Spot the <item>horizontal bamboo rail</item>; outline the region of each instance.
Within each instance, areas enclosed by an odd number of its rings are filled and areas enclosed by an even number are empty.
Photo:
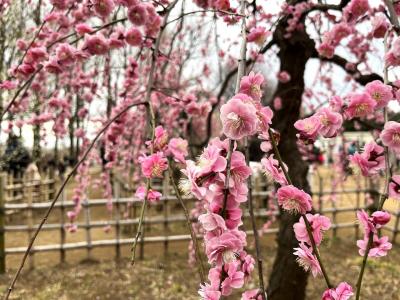
[[[60,236],[60,244],[36,245],[32,248],[32,254],[44,252],[60,251],[60,261],[64,263],[66,251],[85,248],[90,259],[92,249],[99,247],[115,247],[116,259],[120,258],[120,246],[132,245],[133,239],[124,237],[121,232],[128,228],[135,229],[139,223],[139,219],[136,214],[136,208],[142,201],[134,197],[129,197],[125,195],[132,195],[134,190],[129,188],[114,177],[113,188],[114,199],[87,199],[82,202],[82,220],[74,224],[85,231],[85,240],[77,242],[66,242],[65,222],[64,213],[75,206],[74,201],[68,201],[64,194],[54,208],[61,213],[60,223],[46,223],[41,230],[46,231],[56,231]],[[33,182],[15,182],[15,184],[9,184],[3,181],[0,191],[0,272],[4,272],[6,255],[15,255],[22,254],[26,251],[26,247],[6,247],[5,233],[25,232],[29,235],[39,227],[34,222],[34,213],[48,208],[51,204],[51,197],[42,193],[54,193],[56,180],[52,178]],[[157,215],[148,214],[144,221],[144,226],[147,231],[140,243],[141,258],[144,254],[144,245],[148,243],[164,243],[164,255],[168,250],[169,242],[182,242],[190,240],[190,234],[172,234],[170,225],[182,223],[186,221],[178,206],[171,207],[178,199],[173,195],[169,195],[168,183],[161,184],[154,184],[167,195],[162,197],[160,201],[150,206],[152,210],[157,210]],[[359,233],[359,224],[355,222],[337,222],[337,215],[343,213],[351,213],[361,209],[368,209],[367,203],[360,203],[360,196],[364,194],[379,195],[375,190],[367,188],[363,189],[342,189],[338,191],[323,191],[323,183],[321,180],[318,192],[313,193],[314,201],[318,202],[318,213],[332,215],[333,223],[331,229],[334,238],[338,229],[349,228],[355,228],[356,239]],[[279,210],[271,212],[266,209],[266,201],[274,201],[271,191],[266,191],[266,187],[256,183],[253,194],[257,207],[255,214],[256,218],[261,221],[269,217],[279,217]],[[350,195],[355,194],[357,199],[354,206],[346,206],[338,207],[332,201],[332,207],[322,207],[322,197],[332,195]],[[90,209],[107,205],[111,203],[114,207],[111,220],[94,220]],[[107,227],[115,229],[115,239],[94,239],[91,229]],[[389,211],[395,218],[395,225],[385,226],[383,230],[393,233],[392,239],[395,243],[400,217],[400,210],[396,211]],[[29,219],[25,224],[7,224],[7,216],[10,212],[17,217],[27,215]],[[162,227],[163,233],[153,236],[147,234],[152,230],[153,226],[158,228]],[[279,228],[269,228],[263,231],[264,234],[276,234]],[[122,218],[121,213],[122,207],[129,208],[129,216]],[[183,197],[189,204],[197,200],[192,197]],[[244,212],[243,217],[244,221],[249,218],[249,212]],[[247,235],[252,235],[254,231],[247,231]],[[191,222],[197,222],[197,218],[192,218]],[[26,190],[31,192],[26,195]],[[26,199],[31,199],[27,204]]]

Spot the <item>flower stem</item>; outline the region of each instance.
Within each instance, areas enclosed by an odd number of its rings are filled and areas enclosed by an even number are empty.
[[[99,131],[80,159],[69,173],[66,178],[61,185],[55,197],[52,201],[50,205],[40,223],[33,235],[25,252],[22,259],[18,269],[15,274],[7,290],[4,298],[5,300],[9,299],[9,297],[16,283],[25,264],[26,260],[29,255],[35,241],[44,224],[45,224],[47,220],[57,201],[61,195],[67,184],[81,164],[83,163],[94,146],[97,141],[104,132],[108,129],[110,125],[131,108],[135,106],[144,105],[148,104],[145,102],[140,102],[128,106],[125,108],[106,123],[103,128]]]
[[[362,282],[363,276],[365,269],[368,257],[369,251],[372,245],[373,239],[373,233],[372,231],[369,235],[367,246],[364,254],[362,264],[358,278],[356,286],[357,291],[356,292],[356,300],[357,300],[360,298]]]
[[[190,216],[185,204],[182,198],[179,190],[176,184],[175,180],[173,176],[173,170],[171,165],[171,160],[169,160],[168,168],[169,177],[176,195],[185,215],[187,225],[190,233],[194,248],[196,260],[198,265],[198,270],[200,278],[202,284],[205,283],[205,269],[202,261],[201,254],[196,235],[193,229],[191,219],[190,221]]]
[[[151,95],[155,79],[155,74],[161,39],[167,23],[167,21],[171,11],[178,1],[178,0],[173,1],[166,10],[163,23],[158,34],[154,45],[154,49],[151,56],[150,69],[148,77],[148,80],[145,92],[145,101],[147,104],[147,114],[150,120],[151,134],[151,144],[150,149],[152,155],[154,152],[154,145],[155,135],[156,119],[154,110],[152,106],[151,99]],[[143,236],[143,225],[145,209],[147,204],[149,191],[151,188],[151,178],[147,179],[147,180],[145,197],[141,209],[138,229],[131,251],[131,262],[132,266],[135,262],[136,250],[137,243],[139,238]]]
[[[332,288],[332,284],[330,282],[328,275],[324,266],[314,239],[311,226],[308,220],[304,214],[301,215],[301,216],[305,222],[308,236],[311,242],[312,248],[315,255],[319,264],[324,278],[327,286],[328,288]],[[271,129],[269,129],[269,135],[274,152],[281,168],[285,175],[286,179],[290,185],[294,185],[293,184],[287,170],[286,169],[281,156],[274,137],[273,133]]]

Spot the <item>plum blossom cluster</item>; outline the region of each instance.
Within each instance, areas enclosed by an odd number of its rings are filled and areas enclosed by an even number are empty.
[[[141,174],[149,181],[155,178],[163,178],[163,174],[168,168],[168,156],[180,163],[185,163],[185,158],[188,154],[188,150],[187,148],[188,144],[186,140],[179,138],[173,138],[169,140],[168,134],[161,125],[155,128],[154,139],[146,142],[146,145],[150,154],[148,155],[144,154],[138,159],[141,166]],[[146,200],[152,203],[157,202],[161,199],[162,195],[161,193],[150,188],[140,185],[137,189],[135,195],[139,200]]]
[[[369,49],[369,45],[365,43],[364,39],[360,35],[357,31],[355,25],[361,20],[363,16],[372,13],[368,0],[351,0],[343,10],[342,19],[337,23],[327,32],[324,35],[321,43],[317,50],[320,56],[331,58],[333,57],[335,50],[338,47],[342,40],[351,36],[348,45],[357,58],[361,59]],[[383,15],[377,15],[373,20],[371,25],[373,25],[372,36],[376,38],[380,38],[384,36],[386,31],[388,28],[388,24]]]
[[[364,229],[364,233],[363,240],[358,240],[357,245],[359,248],[359,255],[364,256],[370,238],[372,241],[368,254],[369,257],[379,257],[386,256],[388,251],[392,248],[392,244],[388,242],[389,238],[386,236],[379,237],[378,233],[378,229],[389,222],[391,217],[390,213],[383,211],[377,211],[373,212],[370,216],[363,210],[357,212],[357,217],[359,221],[362,225]]]
[[[367,84],[363,92],[349,94],[344,99],[338,96],[334,96],[330,101],[328,107],[323,107],[317,110],[314,114],[309,117],[296,122],[295,126],[299,133],[298,137],[306,143],[312,143],[320,136],[327,138],[331,138],[337,136],[341,131],[342,125],[344,120],[364,119],[369,119],[374,117],[381,113],[383,108],[387,107],[390,100],[395,99],[393,92],[392,87],[383,83],[378,79]],[[391,148],[396,145],[396,136],[393,135],[396,122],[389,122],[385,125],[387,130],[383,132],[381,138],[384,145],[390,144]],[[368,147],[366,157],[370,151],[381,151],[371,144]]]
[[[250,277],[250,273],[254,268],[254,259],[243,249],[246,245],[246,233],[241,230],[242,220],[242,211],[239,204],[246,202],[248,191],[247,180],[252,173],[242,152],[237,150],[237,143],[244,138],[257,134],[267,134],[272,116],[272,110],[261,105],[262,90],[261,86],[264,80],[262,75],[252,73],[248,76],[244,76],[240,83],[240,91],[221,107],[220,114],[224,133],[227,139],[216,138],[211,141],[196,161],[186,160],[186,167],[183,171],[185,176],[180,183],[180,189],[185,193],[191,193],[201,202],[205,213],[199,215],[198,219],[204,233],[205,250],[209,262],[212,266],[208,275],[209,283],[204,283],[199,292],[203,299],[214,300],[231,294],[233,289],[241,288]],[[250,299],[251,290],[243,295],[244,299]],[[257,297],[257,292],[253,295]]]
[[[186,167],[183,171],[187,178],[181,179],[180,188],[184,193],[192,193],[202,204],[205,212],[198,217],[204,231],[205,248],[209,263],[213,266],[209,272],[208,278],[210,282],[201,287],[200,293],[203,299],[218,299],[222,296],[230,295],[233,288],[240,288],[248,278],[254,267],[254,260],[244,249],[246,242],[246,234],[239,228],[242,224],[242,211],[239,206],[247,200],[248,189],[245,181],[251,175],[251,170],[246,164],[245,157],[241,152],[234,150],[232,154],[229,185],[228,190],[225,189],[225,183],[227,163],[226,156],[229,150],[229,139],[222,140],[215,138],[207,146],[196,162],[190,160],[186,161]]]
[[[145,36],[151,38],[155,37],[160,29],[162,18],[157,12],[155,6],[149,2],[143,2],[138,0],[128,1],[98,0],[85,0],[78,4],[68,1],[50,1],[55,8],[45,16],[43,26],[37,29],[37,37],[33,43],[20,39],[17,44],[18,48],[23,54],[23,59],[20,63],[9,70],[9,75],[22,80],[26,80],[35,73],[43,69],[49,73],[59,74],[69,71],[73,65],[84,62],[92,56],[101,55],[106,55],[112,50],[121,48],[127,45],[136,47],[143,46],[149,48],[152,44],[151,39],[145,40]],[[100,18],[105,24],[117,6],[116,4],[126,7],[126,14],[131,26],[116,26],[106,39],[104,34],[91,26],[91,19]],[[72,28],[78,39],[67,42]],[[71,17],[65,14],[66,9],[71,9]],[[83,42],[77,46],[72,45],[83,38]]]
[[[331,138],[339,134],[344,120],[371,120],[383,121],[383,110],[387,109],[388,103],[397,98],[397,93],[391,85],[384,84],[378,79],[367,84],[363,91],[350,94],[343,98],[336,96],[331,99],[328,107],[321,108],[308,118],[297,121],[294,125],[299,132],[298,136],[300,145],[312,145],[318,137]],[[300,197],[300,191],[291,190],[290,197],[288,191],[282,192],[278,191],[278,202],[280,193],[283,199],[279,203],[287,210],[294,210],[304,215],[302,220],[294,225],[295,234],[300,244],[295,253],[298,257],[298,261],[306,270],[310,270],[314,276],[322,272],[319,262],[313,254],[310,246],[313,241],[317,247],[322,241],[322,232],[330,228],[330,222],[328,218],[317,215],[305,214],[311,206],[307,206],[306,196]],[[384,172],[387,168],[387,151],[391,151],[397,155],[400,150],[400,124],[394,121],[388,121],[381,132],[376,135],[377,139],[366,144],[361,151],[348,156],[344,154],[342,161],[349,161],[353,173],[371,178]],[[379,235],[377,230],[390,221],[391,214],[382,210],[384,198],[376,210],[369,214],[363,210],[357,211],[357,217],[364,230],[363,239],[357,241],[360,256],[377,257],[385,256],[392,247],[388,237]],[[351,30],[349,23],[354,22],[369,10],[368,1],[351,1],[346,8],[344,14],[346,23],[337,23],[326,36],[333,35],[330,45],[334,47],[342,38],[350,34]],[[342,281],[338,287],[326,290],[321,299],[349,299],[353,294],[351,286]],[[393,175],[389,183],[389,196],[399,200],[399,175]],[[375,27],[374,36],[381,36],[388,28],[382,20],[379,26]],[[314,240],[310,240],[310,231]],[[288,189],[289,185],[280,188]],[[293,203],[294,198],[298,201]]]

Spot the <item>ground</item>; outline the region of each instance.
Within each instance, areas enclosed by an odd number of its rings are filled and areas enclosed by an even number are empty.
[[[181,299],[198,299],[197,292],[199,280],[196,272],[196,268],[188,266],[186,254],[179,250],[187,246],[183,245],[170,252],[168,256],[157,255],[157,248],[162,246],[154,245],[153,251],[155,255],[148,257],[143,261],[138,261],[132,268],[129,262],[127,252],[123,252],[125,257],[119,264],[111,261],[91,262],[83,262],[73,265],[61,265],[54,267],[39,267],[31,271],[25,271],[18,283],[11,299],[50,300],[90,300],[94,299],[98,300],[109,299],[117,300],[144,299],[174,300]],[[400,249],[396,245],[387,257],[369,260],[364,279],[362,300],[393,300],[399,300],[400,272]],[[331,240],[327,239],[321,249],[321,254],[327,266],[328,272],[333,282],[347,281],[354,287],[362,257],[357,255],[357,249],[353,240]],[[325,287],[323,279],[319,278],[315,280],[309,280],[307,292],[307,300],[319,299]],[[263,254],[266,269],[265,274],[269,273],[272,265],[275,252],[274,248],[263,245]],[[11,278],[11,272],[0,278],[0,287],[3,291]],[[254,289],[256,282],[256,277],[246,287]],[[235,294],[228,299],[240,299],[240,294]]]
[[[175,242],[168,245],[168,256],[164,255],[165,244],[146,244],[144,249],[145,260],[139,262],[132,268],[128,259],[130,255],[128,246],[122,247],[122,260],[117,264],[112,261],[115,255],[115,249],[111,247],[94,248],[90,253],[86,250],[72,250],[66,252],[66,264],[60,265],[60,253],[56,251],[36,254],[27,262],[25,270],[10,299],[49,300],[74,300],[111,299],[115,300],[142,299],[190,300],[199,298],[197,294],[199,280],[195,268],[187,265],[187,242]],[[358,255],[355,243],[355,233],[362,234],[358,228],[354,210],[336,214],[326,213],[334,222],[351,224],[348,228],[337,228],[337,236],[332,229],[326,234],[321,253],[332,282],[348,281],[354,287],[362,258]],[[399,292],[400,282],[400,248],[397,244],[385,258],[370,260],[365,276],[362,300],[400,300]],[[340,207],[354,207],[364,203],[364,195],[362,191],[358,193],[346,194],[337,197],[336,201],[330,201],[327,196],[323,198],[324,208]],[[167,234],[187,234],[187,228],[184,222],[173,224],[165,231],[164,224],[146,225],[146,236],[155,236]],[[275,256],[274,239],[273,235],[263,235],[262,240],[262,251],[265,262],[265,271],[266,283]],[[7,274],[0,277],[0,289],[5,290],[21,258],[21,255],[7,255]],[[26,232],[6,232],[6,247],[17,247],[26,246],[28,237]],[[61,229],[40,232],[36,245],[59,244]],[[320,299],[325,287],[323,279],[309,280],[307,299]],[[108,234],[101,228],[92,228],[91,233],[92,240],[112,239],[115,233],[112,229]],[[324,182],[320,184],[324,191],[331,190],[331,173],[329,168],[323,168],[319,170]],[[104,207],[91,209],[92,220],[108,220],[110,216]],[[86,240],[86,231],[82,228],[76,233],[66,235],[66,242],[71,243]],[[338,187],[338,191],[345,189],[363,188],[366,184],[350,177],[343,186]],[[24,215],[20,214],[11,217],[6,224],[18,225],[25,223]],[[385,204],[385,208],[398,213],[400,202],[391,199]],[[58,223],[61,216],[60,211],[55,210],[47,223]],[[161,215],[165,212],[153,206],[147,210],[147,215]],[[170,206],[170,216],[182,214],[179,206]],[[102,197],[100,190],[94,189],[90,193],[90,199]],[[122,238],[132,237],[135,232],[122,230]],[[316,175],[313,184],[313,191],[319,191],[319,181]],[[317,192],[314,196],[314,206],[318,207],[320,198]],[[250,289],[256,287],[257,278],[245,286]],[[71,199],[73,182],[67,190],[67,198]],[[253,251],[253,239],[249,236],[249,252]],[[40,220],[43,212],[35,215],[35,224]],[[240,294],[236,294],[228,299],[240,299]],[[243,227],[249,231],[250,226],[247,220]],[[257,222],[260,229],[265,220],[261,219]],[[394,226],[397,219],[393,217],[390,225]],[[83,212],[80,217],[80,222],[85,221]],[[384,234],[392,234],[385,229]],[[34,270],[28,269],[34,265]]]

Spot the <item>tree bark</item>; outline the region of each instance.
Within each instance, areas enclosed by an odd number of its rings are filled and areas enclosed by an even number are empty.
[[[282,102],[282,109],[274,111],[273,128],[278,130],[280,134],[279,150],[284,161],[287,165],[289,170],[289,174],[295,186],[304,190],[310,193],[310,188],[307,180],[308,164],[302,160],[296,144],[296,130],[293,125],[299,118],[301,109],[302,97],[304,90],[304,73],[307,61],[311,57],[314,47],[314,43],[305,32],[296,31],[290,38],[286,39],[283,37],[287,26],[286,21],[281,21],[274,34],[274,37],[280,50],[278,55],[281,63],[281,71],[286,71],[291,75],[291,80],[287,83],[279,83],[274,97],[280,97]],[[304,271],[297,263],[293,248],[297,247],[298,243],[294,235],[293,226],[299,219],[298,215],[290,214],[282,211],[277,243],[278,245],[277,253],[270,278],[268,292],[270,300],[301,300],[305,299],[305,292],[307,281],[307,275]]]

